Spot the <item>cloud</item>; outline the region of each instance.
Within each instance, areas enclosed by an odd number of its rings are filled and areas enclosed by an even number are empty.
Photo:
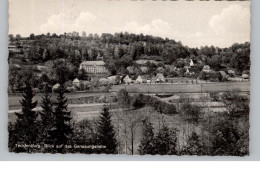
[[[100,34],[104,32],[114,33],[117,32],[126,32],[139,34],[142,33],[145,35],[151,35],[170,38],[183,43],[192,47],[204,45],[214,45],[222,47],[226,47],[231,45],[236,42],[240,43],[245,42],[250,40],[250,8],[242,6],[238,4],[233,4],[221,10],[219,14],[208,16],[204,19],[203,23],[200,23],[194,20],[190,20],[188,24],[180,18],[174,21],[163,17],[150,18],[150,20],[145,20],[133,19],[130,21],[125,21],[117,19],[111,21],[105,19],[110,17],[104,16],[100,16],[94,13],[94,14],[84,11],[75,10],[71,12],[60,13],[49,17],[45,23],[40,26],[40,31],[43,33],[48,33],[46,32],[61,34],[65,32],[70,32],[75,31],[79,32],[86,31],[86,33],[95,33]]]
[[[228,7],[222,10],[220,14],[216,15],[215,15],[210,19],[209,24],[210,28],[214,31],[216,35],[221,36],[227,36],[230,38],[237,38],[241,40],[245,40],[245,39],[249,40],[250,28],[250,9],[248,8],[243,8],[242,6],[235,4],[237,5],[231,5]]]
[[[69,32],[76,31],[80,32],[85,31],[91,33],[89,32],[93,32],[94,34],[95,30],[94,27],[97,26],[96,21],[96,17],[92,14],[88,12],[82,12],[80,13],[72,19],[70,15],[67,16],[63,13],[56,14],[49,17],[46,23],[42,24],[40,27],[41,32],[46,33],[48,32],[53,33],[61,34],[65,32]]]
[[[173,27],[168,22],[164,21],[161,19],[155,19],[146,24],[142,25],[134,21],[132,22],[126,23],[124,27],[119,30],[121,30],[126,31],[130,33],[135,33],[139,34],[142,33],[146,35],[152,35],[164,37],[167,37],[169,34],[170,33],[174,31]]]

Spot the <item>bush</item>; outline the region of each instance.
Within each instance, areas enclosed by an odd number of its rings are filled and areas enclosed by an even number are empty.
[[[167,114],[175,114],[177,112],[176,107],[175,105],[171,104],[165,103],[164,109],[164,113]]]
[[[241,138],[243,134],[239,134],[237,127],[232,121],[225,120],[221,120],[213,126],[212,133],[213,137],[212,142],[212,154],[215,155],[223,155],[242,156],[249,153],[248,152],[248,146],[246,147],[247,142],[241,142]],[[247,137],[245,141],[249,139]]]
[[[175,114],[177,112],[176,107],[175,105],[164,102],[155,97],[150,96],[141,94],[138,94],[138,96],[134,98],[132,106],[134,107],[138,107],[140,108],[146,105],[148,105],[152,107],[157,111],[161,113],[168,114]]]
[[[133,108],[138,109],[144,107],[146,103],[145,103],[143,94],[138,94],[138,95],[133,97],[132,100],[132,104],[131,102],[132,107],[135,107]]]
[[[200,106],[191,104],[187,102],[183,104],[180,111],[181,114],[184,119],[190,121],[197,123],[198,123],[198,121],[200,117],[202,110],[202,108]]]

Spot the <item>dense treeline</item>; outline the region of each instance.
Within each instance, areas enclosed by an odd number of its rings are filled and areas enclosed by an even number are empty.
[[[222,48],[211,46],[210,47],[206,46],[199,48],[192,48],[185,46],[180,42],[166,38],[165,39],[148,35],[139,34],[139,35],[126,33],[104,34],[100,35],[102,36],[90,34],[88,36],[83,32],[81,36],[76,32],[71,33],[66,33],[63,35],[50,34],[44,35],[37,35],[31,34],[30,38],[23,38],[19,35],[15,37],[11,34],[9,37],[11,43],[17,45],[23,55],[20,59],[25,63],[41,64],[50,61],[56,61],[57,59],[64,58],[66,69],[71,70],[68,74],[70,78],[74,78],[80,74],[79,65],[82,61],[89,60],[104,60],[107,68],[112,75],[119,74],[129,74],[127,67],[132,66],[135,70],[134,74],[140,73],[140,66],[134,61],[140,59],[157,61],[161,64],[155,67],[165,67],[165,65],[172,65],[182,69],[184,66],[189,64],[188,60],[193,59],[196,63],[198,71],[202,69],[203,65],[209,65],[216,71],[226,67],[233,68],[240,74],[245,70],[249,70],[250,64],[250,43],[238,44],[234,44],[230,47],[226,48]],[[146,65],[149,69],[149,75],[155,72],[154,66],[151,62]],[[164,75],[174,76],[174,74],[168,71]],[[11,58],[15,57],[14,54],[10,53],[9,62]]]
[[[249,106],[248,99],[240,94],[238,90],[233,90],[235,91],[227,92],[220,96],[222,100],[227,108],[227,111],[216,113],[212,113],[208,111],[202,111],[202,107],[190,103],[188,99],[183,99],[182,104],[177,115],[185,121],[177,128],[171,128],[167,126],[167,123],[157,130],[157,135],[153,123],[150,119],[143,121],[142,128],[142,136],[139,148],[139,153],[143,155],[148,154],[156,155],[154,154],[185,155],[208,155],[213,156],[220,155],[243,156],[249,154]],[[158,142],[159,140],[160,147],[158,147]],[[163,134],[163,138],[159,136]],[[159,149],[164,149],[157,151]]]

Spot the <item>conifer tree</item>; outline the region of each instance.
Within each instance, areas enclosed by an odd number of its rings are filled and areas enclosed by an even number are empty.
[[[18,118],[14,126],[15,131],[12,131],[15,133],[16,139],[16,144],[24,144],[29,145],[33,144],[35,145],[37,144],[38,136],[38,128],[37,124],[36,119],[38,115],[36,111],[32,110],[37,106],[37,101],[33,102],[33,98],[35,95],[32,88],[31,84],[30,79],[27,79],[25,83],[26,85],[25,91],[23,94],[23,98],[20,102],[22,106],[22,112],[20,113],[15,113],[15,114]],[[32,152],[32,148],[30,147],[26,147],[28,153]],[[15,150],[18,151],[20,150]]]
[[[155,150],[156,154],[165,155],[172,155],[177,154],[176,148],[177,140],[176,129],[169,129],[164,123],[161,129],[160,128],[155,140]]]
[[[152,154],[156,153],[154,151],[154,135],[153,128],[151,122],[148,122],[146,119],[143,123],[142,136],[141,142],[139,146],[139,153],[142,155],[148,154]]]
[[[201,155],[206,154],[207,149],[204,146],[200,137],[194,132],[193,131],[190,137],[189,137],[187,141],[187,145],[182,152],[182,154],[187,155]]]
[[[103,154],[103,152],[107,154],[116,154],[117,150],[117,143],[115,135],[115,133],[111,120],[111,115],[109,111],[109,107],[106,105],[104,105],[99,117],[97,124],[97,136],[99,144],[106,147],[102,152]]]
[[[39,112],[41,119],[41,132],[42,142],[44,142],[46,144],[50,144],[50,135],[49,135],[51,128],[52,130],[54,120],[53,109],[53,103],[51,99],[51,97],[48,92],[48,85],[46,85],[45,89],[45,93],[43,97],[42,98],[42,103],[41,108],[42,106],[42,110],[43,111]]]
[[[164,123],[162,127],[163,128],[160,128],[155,140],[155,146],[156,154],[164,155],[168,154],[168,153],[170,149],[169,144],[170,138],[169,129]]]
[[[58,145],[57,152],[60,153],[65,153],[65,149],[64,146],[68,143],[70,136],[72,133],[72,128],[70,122],[71,118],[70,114],[71,112],[67,110],[67,99],[64,94],[66,89],[64,84],[65,84],[66,79],[65,78],[65,74],[62,68],[59,72],[59,76],[58,83],[61,85],[58,89],[57,104],[54,111],[54,126],[52,129],[51,133],[51,137],[53,141],[53,144],[57,147]]]

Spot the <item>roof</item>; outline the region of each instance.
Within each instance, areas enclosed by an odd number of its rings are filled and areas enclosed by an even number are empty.
[[[73,81],[74,83],[79,82],[80,82],[76,77]]]
[[[190,61],[190,66],[194,66],[194,63],[192,59]]]
[[[135,78],[138,79],[140,78],[143,79],[148,79],[144,76],[140,76],[140,75]]]
[[[136,79],[136,80],[141,78],[141,80],[146,81],[148,78],[144,76],[140,76],[140,74]]]
[[[157,73],[156,78],[164,78],[163,74],[161,73]]]
[[[84,61],[80,64],[83,65],[93,65],[104,66],[105,64],[105,62],[103,61]]]
[[[57,83],[52,87],[55,88],[59,88],[60,86],[61,85]]]
[[[130,79],[131,79],[127,74],[126,77],[125,75],[123,79],[127,79],[125,78]]]
[[[210,66],[208,65],[204,65],[203,70],[209,70],[210,68]]]

